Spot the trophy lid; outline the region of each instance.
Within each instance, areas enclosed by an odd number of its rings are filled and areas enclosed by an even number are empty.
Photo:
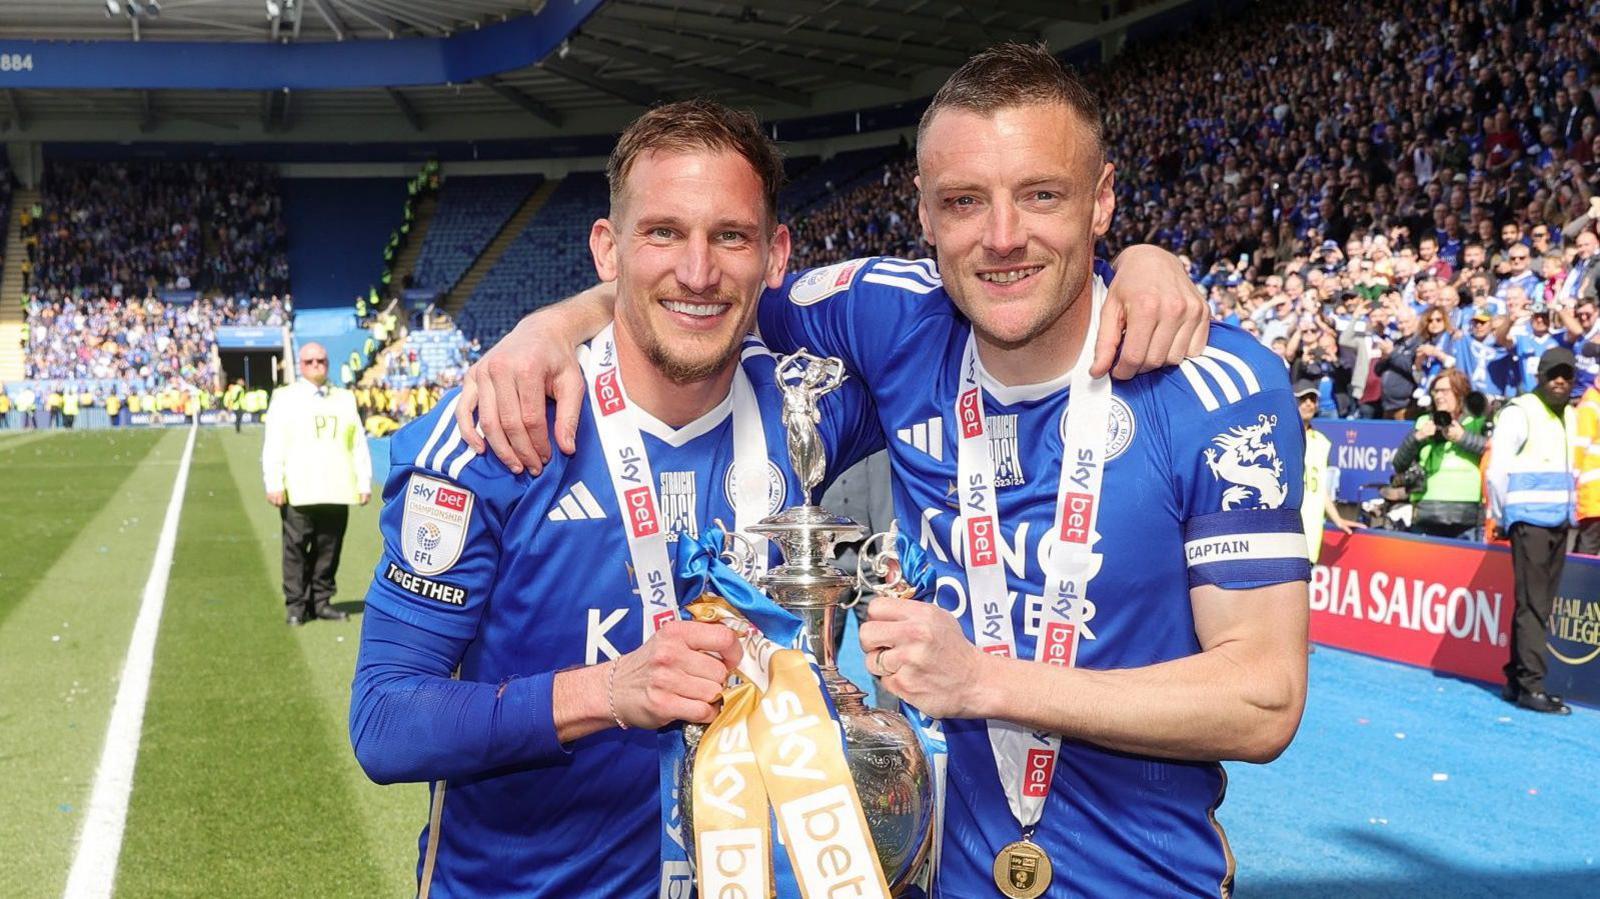
[[[867,535],[868,529],[846,517],[836,515],[818,506],[808,505],[788,508],[748,528],[750,532],[767,538],[779,546],[786,563],[784,567],[792,569],[827,565],[833,559],[835,544],[862,539]]]

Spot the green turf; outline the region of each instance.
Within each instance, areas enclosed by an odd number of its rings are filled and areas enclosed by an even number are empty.
[[[0,555],[0,622],[34,589],[89,521],[101,512],[139,462],[160,441],[164,432],[151,430],[115,432],[10,432],[0,438],[0,486],[8,500],[0,531],[9,550]],[[150,514],[136,509],[129,513],[140,520],[129,527],[159,527],[162,506],[156,506]],[[164,475],[146,473],[141,478],[165,479],[169,490],[173,467]],[[176,454],[167,463],[176,464]]]
[[[422,787],[381,788],[370,785],[356,767],[345,736],[345,718],[359,624],[314,623],[299,631],[285,628],[277,571],[277,515],[262,501],[258,472],[259,434],[204,430],[196,450],[161,633],[118,881],[119,896],[397,896],[413,889],[414,838],[425,813]],[[341,599],[360,597],[375,560],[374,509],[355,516],[343,568]]]
[[[9,498],[0,533],[7,551],[0,555],[0,665],[5,687],[0,693],[0,782],[4,805],[0,823],[0,896],[60,896],[99,756],[119,674],[184,443],[183,432],[140,431],[120,433],[37,433],[0,439],[0,492]]]

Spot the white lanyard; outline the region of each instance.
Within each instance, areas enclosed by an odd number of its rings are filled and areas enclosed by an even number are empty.
[[[622,514],[623,526],[642,608],[642,640],[648,641],[663,624],[677,617],[678,603],[674,578],[660,511],[656,480],[618,368],[613,325],[609,325],[594,340],[580,360],[584,370],[589,403],[605,456],[612,487]],[[768,463],[765,437],[754,392],[741,364],[736,368],[733,385],[734,467],[737,490],[733,491],[737,527],[744,530],[768,514]],[[766,540],[753,538],[758,576],[766,568]]]
[[[1111,395],[1110,378],[1089,376],[1089,363],[1105,287],[1095,279],[1090,324],[1071,380],[1054,524],[1042,546],[1040,563],[1045,576],[1043,612],[1034,660],[1069,668],[1075,664],[1087,586],[1099,569],[1100,558],[1092,552],[1100,503]],[[955,413],[958,435],[958,473],[965,545],[962,555],[970,596],[969,609],[975,642],[983,651],[1015,658],[1017,653],[1008,589],[1000,551],[1003,541],[994,488],[995,470],[984,415],[976,339],[969,335],[963,358]],[[998,774],[1011,810],[1028,836],[1039,821],[1050,787],[1061,740],[1058,735],[1035,731],[1004,721],[988,720],[987,728]]]

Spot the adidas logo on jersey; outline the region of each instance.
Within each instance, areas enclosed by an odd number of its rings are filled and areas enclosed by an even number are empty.
[[[578,481],[572,487],[560,500],[555,508],[551,509],[547,516],[549,520],[557,522],[606,519],[607,514],[593,496],[589,489],[582,481]]]
[[[1185,359],[1178,367],[1207,411],[1215,411],[1223,406],[1235,404],[1245,397],[1261,392],[1261,385],[1255,374],[1245,362],[1235,355],[1213,346],[1207,346],[1201,356]]]
[[[996,488],[1023,485],[1027,481],[1021,465],[1017,431],[1017,414],[992,415],[985,418],[985,432],[989,435],[991,450],[996,466]],[[896,431],[896,439],[925,454],[938,463],[945,459],[945,442],[943,416],[937,416]]]
[[[936,461],[943,461],[943,416],[936,416],[926,421],[896,431],[897,439],[926,454]]]

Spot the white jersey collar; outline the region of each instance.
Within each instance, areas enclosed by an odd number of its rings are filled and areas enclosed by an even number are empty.
[[[1091,316],[1086,335],[1074,365],[1062,374],[1046,381],[1019,385],[1005,385],[992,376],[983,366],[981,353],[977,355],[980,383],[984,392],[1002,405],[1012,405],[1044,399],[1068,388],[1075,373],[1082,367],[1092,364],[1101,311],[1107,293],[1098,276],[1092,276],[1091,295]]]
[[[652,415],[629,396],[624,384],[621,391],[629,404],[635,423],[640,431],[648,434],[675,448],[681,447],[711,431],[731,415],[733,404],[733,395],[730,382],[730,390],[717,405],[699,417],[679,428],[675,428]],[[580,364],[586,360],[590,351],[589,344],[578,347]]]

